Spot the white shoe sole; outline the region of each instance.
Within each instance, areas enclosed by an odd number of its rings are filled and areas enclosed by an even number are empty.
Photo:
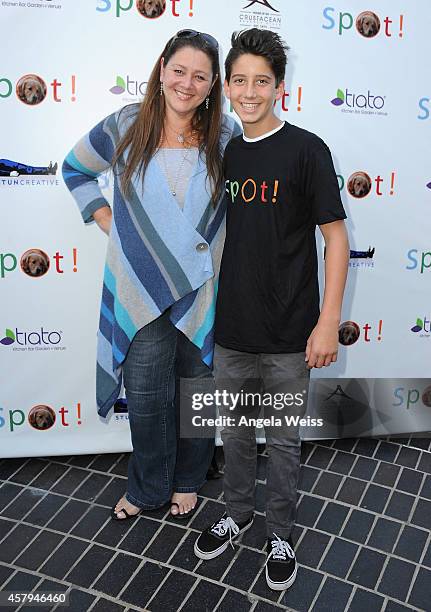
[[[228,540],[221,545],[220,547],[215,550],[209,552],[201,551],[198,546],[196,539],[194,546],[194,552],[197,557],[204,560],[209,560],[215,558],[221,554],[227,549],[231,542]],[[240,533],[233,538],[232,539],[233,543],[235,541],[253,525],[253,520],[248,525],[241,530]]]
[[[265,567],[266,580],[269,587],[273,590],[279,591],[289,589],[295,581],[297,574],[297,567],[296,565],[294,573],[290,576],[288,580],[283,582],[274,582],[269,578],[268,573],[268,569],[269,568]]]

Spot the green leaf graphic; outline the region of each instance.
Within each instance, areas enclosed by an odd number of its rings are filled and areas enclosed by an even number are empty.
[[[117,76],[116,81],[116,85],[123,88],[124,89],[126,88],[126,84],[124,80],[121,76]]]
[[[423,321],[419,318],[417,318],[416,323],[416,325],[420,326],[422,330],[423,328]]]
[[[6,329],[6,337],[10,338],[14,340],[15,340],[15,336],[12,330],[11,330],[7,328]]]
[[[343,91],[341,89],[337,89],[337,97],[342,100],[344,101],[345,100],[345,96]]]

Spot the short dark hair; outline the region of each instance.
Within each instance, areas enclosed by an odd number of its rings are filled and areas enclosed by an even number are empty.
[[[277,87],[284,78],[287,61],[287,55],[288,47],[279,35],[269,30],[265,30],[253,28],[233,33],[231,39],[231,48],[225,60],[225,67],[226,79],[229,83],[231,76],[233,63],[243,54],[251,54],[265,58],[268,62],[275,76]]]

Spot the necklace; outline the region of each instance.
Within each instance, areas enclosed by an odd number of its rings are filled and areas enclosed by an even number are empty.
[[[186,136],[186,131],[182,132],[177,132],[175,129],[168,125],[169,130],[175,135],[176,141],[185,147],[189,147],[195,146],[197,130],[191,130],[188,136]]]
[[[192,147],[188,147],[183,154],[181,162],[178,166],[176,174],[172,177],[169,171],[169,166],[166,157],[165,148],[160,148],[163,170],[172,196],[176,197],[177,193],[177,186],[185,163],[189,158],[189,153]]]

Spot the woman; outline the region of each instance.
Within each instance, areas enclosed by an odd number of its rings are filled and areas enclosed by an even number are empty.
[[[145,98],[140,105],[131,105],[105,119],[80,140],[65,160],[63,167],[65,182],[77,202],[85,222],[95,221],[109,236],[98,337],[97,397],[100,415],[105,417],[119,396],[122,378],[125,386],[133,448],[129,462],[127,491],[112,510],[113,519],[124,520],[144,510],[162,508],[171,498],[171,514],[179,518],[188,518],[197,504],[197,492],[204,482],[213,451],[213,440],[178,438],[179,378],[211,378],[215,292],[224,237],[222,155],[227,142],[240,131],[233,120],[221,114],[221,89],[217,42],[211,35],[183,29],[167,43],[150,76]],[[112,213],[97,184],[97,176],[109,168],[114,169],[114,199]]]

